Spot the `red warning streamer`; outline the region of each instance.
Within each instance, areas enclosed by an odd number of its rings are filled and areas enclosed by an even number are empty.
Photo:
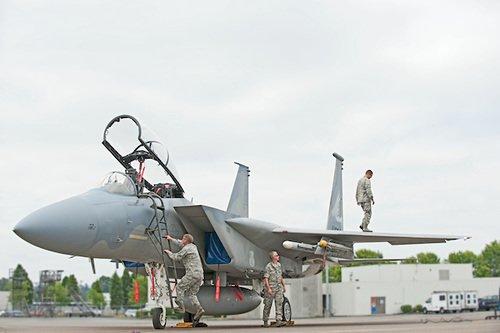
[[[140,300],[140,291],[139,284],[138,280],[135,280],[134,283],[134,300],[136,304],[138,304]]]
[[[216,286],[215,293],[215,301],[218,303],[220,299],[220,278],[219,274],[217,274],[215,288]]]
[[[151,269],[151,296],[152,298],[156,297],[155,280],[155,273],[154,269]]]

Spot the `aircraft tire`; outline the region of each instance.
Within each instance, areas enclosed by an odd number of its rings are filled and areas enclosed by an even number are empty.
[[[167,321],[166,314],[166,312],[164,317],[162,308],[154,308],[152,311],[152,317],[153,327],[156,329],[164,329],[166,326]]]
[[[282,308],[282,319],[284,322],[288,322],[292,320],[292,311],[290,303],[287,297],[284,297]]]

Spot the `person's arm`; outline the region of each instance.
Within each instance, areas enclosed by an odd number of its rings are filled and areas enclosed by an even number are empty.
[[[167,235],[163,237],[165,238],[169,241],[171,241],[175,243],[175,244],[179,246],[183,243],[182,242],[180,239],[176,239],[171,236],[168,233]]]
[[[263,282],[264,280],[264,285],[266,289],[269,294],[272,294],[272,289],[269,283],[269,278],[270,274],[269,270],[270,272],[269,266],[266,266],[266,271],[264,275]]]
[[[171,259],[175,261],[181,261],[184,257],[186,254],[186,250],[184,246],[179,252],[175,253],[172,252],[168,250],[165,250],[165,252],[169,257]]]
[[[286,288],[285,283],[283,278],[282,276],[280,280],[283,290],[283,292],[286,292]]]
[[[365,182],[365,190],[368,197],[370,201],[374,204],[374,198],[373,193],[371,187],[371,183],[369,179],[368,178]]]

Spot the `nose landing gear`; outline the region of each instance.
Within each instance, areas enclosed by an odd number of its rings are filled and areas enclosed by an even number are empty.
[[[154,308],[152,311],[152,315],[153,327],[156,329],[163,329],[166,327],[167,319],[166,308],[164,307],[157,307],[159,308]]]

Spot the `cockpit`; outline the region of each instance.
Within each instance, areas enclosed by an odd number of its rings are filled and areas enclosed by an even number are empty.
[[[116,194],[133,196],[137,196],[137,188],[135,182],[127,175],[123,173],[118,171],[114,171],[105,176],[105,177],[101,183],[101,188],[110,193]]]
[[[177,172],[171,160],[171,156],[163,144],[158,140],[158,136],[146,127],[141,125],[136,118],[128,115],[122,115],[112,119],[105,128],[102,143],[124,168],[124,172],[113,172],[107,175],[102,184],[102,188],[111,193],[127,195],[139,195],[146,192],[153,192],[157,195],[164,198],[182,198],[184,191],[180,183]]]

